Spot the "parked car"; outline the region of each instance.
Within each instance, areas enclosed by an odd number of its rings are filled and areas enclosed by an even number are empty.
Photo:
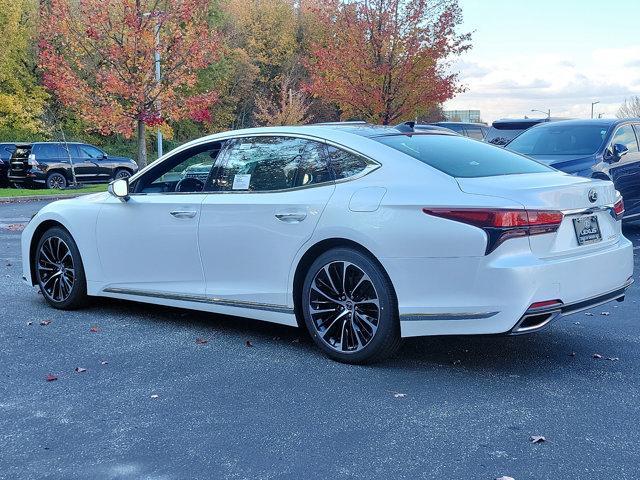
[[[528,130],[507,145],[508,149],[528,156],[560,170],[574,175],[611,180],[623,196],[625,204],[625,220],[640,216],[640,151],[638,139],[640,138],[640,119],[594,119],[592,120],[570,120],[540,125]]]
[[[523,333],[538,331],[556,318],[613,300],[622,300],[632,280],[633,246],[621,233],[623,205],[611,182],[570,176],[521,155],[439,129],[419,132],[406,125],[399,127],[330,126],[269,127],[219,133],[182,145],[130,178],[114,181],[107,192],[55,202],[44,207],[27,225],[22,236],[23,275],[29,285],[38,285],[50,306],[65,310],[82,306],[89,296],[103,296],[240,316],[307,328],[318,347],[329,356],[343,362],[362,363],[381,359],[395,351],[401,338],[425,335]],[[180,175],[189,165],[209,165],[208,177]]]
[[[73,180],[74,171],[78,183],[103,183],[116,179],[127,178],[139,170],[136,164],[132,159],[121,157],[113,157],[108,155],[100,149],[92,145],[81,143],[47,142],[39,142],[28,144],[18,144],[11,158],[11,163],[9,171],[9,181],[14,184],[22,186],[32,186],[39,185],[54,188],[65,189]]]
[[[503,119],[494,121],[486,133],[485,140],[488,143],[499,146],[504,146],[523,132],[532,127],[541,123],[551,122],[551,120],[547,118],[542,119]]]
[[[467,137],[482,141],[484,140],[489,129],[486,125],[478,123],[462,122],[437,122],[432,124],[433,125],[439,126],[447,128]]]
[[[10,164],[10,160],[12,155],[16,148],[16,143],[6,142],[2,142],[0,145],[0,186],[4,186],[8,185],[8,173]]]

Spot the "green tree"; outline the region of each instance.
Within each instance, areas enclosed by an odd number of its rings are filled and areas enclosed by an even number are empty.
[[[0,0],[0,31],[2,35],[2,46],[0,50],[0,136],[18,138],[40,133],[43,127],[41,119],[48,96],[45,91],[38,83],[36,72],[36,40],[38,13],[38,0]]]

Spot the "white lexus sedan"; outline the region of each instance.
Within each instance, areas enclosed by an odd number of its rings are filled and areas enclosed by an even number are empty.
[[[22,235],[23,274],[28,284],[39,286],[47,302],[55,308],[72,309],[85,304],[88,296],[102,296],[240,316],[306,328],[320,349],[336,360],[353,363],[372,362],[394,353],[402,337],[462,334],[517,334],[537,331],[556,318],[613,300],[622,300],[633,276],[632,244],[620,233],[624,204],[611,182],[570,176],[519,155],[442,130],[414,131],[411,122],[394,128],[348,123],[250,129],[207,136],[174,150],[127,180],[115,180],[106,192],[50,203],[33,218]]]

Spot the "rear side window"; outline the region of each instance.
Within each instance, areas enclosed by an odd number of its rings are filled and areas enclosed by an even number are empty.
[[[451,176],[465,178],[518,174],[550,172],[555,170],[544,165],[520,155],[464,137],[439,135],[394,135],[373,138],[377,141],[419,160]]]
[[[44,160],[49,159],[55,159],[66,158],[69,156],[65,148],[62,144],[54,143],[43,143],[34,145],[33,152],[37,158]]]
[[[334,173],[335,177],[337,180],[351,177],[359,174],[372,165],[374,164],[365,158],[340,149],[333,146],[328,146],[329,161]]]
[[[503,146],[507,144],[525,130],[523,129],[496,129],[495,127],[491,127],[488,131],[486,136],[485,141],[494,145]]]

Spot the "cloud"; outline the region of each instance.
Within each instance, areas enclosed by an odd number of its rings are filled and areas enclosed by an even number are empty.
[[[558,53],[548,53],[526,56],[499,56],[486,59],[474,59],[458,63],[465,67],[460,69],[460,80],[468,90],[446,103],[445,109],[480,109],[484,120],[490,121],[505,117],[513,118],[531,114],[531,109],[546,110],[550,108],[553,116],[564,116],[574,118],[587,118],[590,114],[592,101],[600,101],[596,108],[596,113],[602,113],[606,116],[613,116],[624,98],[638,93],[640,82],[637,71],[640,61],[640,45],[632,47],[597,49],[577,59],[569,59]]]

